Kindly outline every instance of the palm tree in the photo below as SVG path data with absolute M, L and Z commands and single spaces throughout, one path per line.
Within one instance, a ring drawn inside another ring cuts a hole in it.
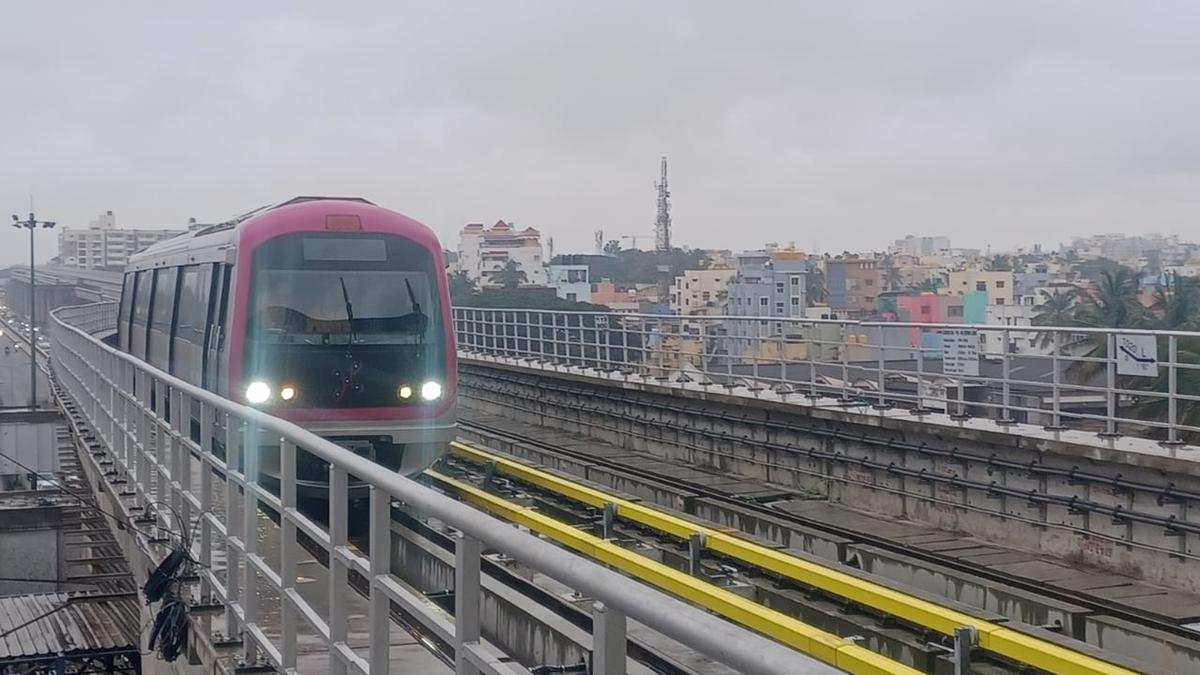
M 899 290 L 903 285 L 903 277 L 900 269 L 896 266 L 895 261 L 889 254 L 882 259 L 880 267 L 882 275 L 883 286 L 886 291 L 894 291 Z
M 805 276 L 805 282 L 807 301 L 810 306 L 820 303 L 824 303 L 827 298 L 827 289 L 825 283 L 825 276 L 823 270 L 815 267 L 811 267 Z
M 1145 312 L 1138 300 L 1138 277 L 1132 270 L 1123 266 L 1114 266 L 1100 270 L 1100 277 L 1096 288 L 1089 292 L 1075 314 L 1076 325 L 1102 328 L 1115 328 L 1134 327 L 1145 319 Z
M 448 276 L 449 291 L 453 305 L 460 306 L 465 305 L 476 294 L 477 290 L 475 283 L 465 271 L 460 270 Z
M 928 278 L 923 281 L 919 284 L 914 285 L 909 287 L 914 291 L 918 293 L 936 293 L 940 286 L 936 279 Z
M 1200 283 L 1197 279 L 1168 273 L 1165 285 L 1156 288 L 1152 309 L 1161 328 L 1169 330 L 1195 330 L 1200 328 Z
M 1072 287 L 1062 290 L 1057 290 L 1052 293 L 1044 289 L 1039 291 L 1044 299 L 1042 304 L 1036 308 L 1036 313 L 1032 320 L 1032 325 L 1054 327 L 1067 327 L 1075 324 L 1075 309 L 1079 297 L 1077 289 Z M 1045 348 L 1053 342 L 1053 332 L 1038 332 L 1037 339 L 1040 347 Z
M 518 287 L 527 280 L 527 276 L 524 270 L 520 269 L 520 265 L 517 261 L 509 259 L 502 268 L 493 274 L 493 278 L 498 284 L 507 289 L 514 289 Z
M 1090 328 L 1132 328 L 1145 326 L 1151 318 L 1138 301 L 1138 276 L 1130 269 L 1119 264 L 1101 269 L 1099 283 L 1078 304 L 1073 316 L 1073 325 Z M 1101 361 L 1084 361 L 1073 361 L 1066 370 L 1085 382 L 1104 370 L 1105 364 Z M 1087 337 L 1090 347 L 1080 356 L 1085 359 L 1106 359 L 1108 354 L 1106 334 L 1090 332 Z

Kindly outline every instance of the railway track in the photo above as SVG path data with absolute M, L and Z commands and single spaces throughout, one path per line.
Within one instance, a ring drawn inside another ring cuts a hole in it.
M 776 509 L 757 502 L 745 500 L 703 484 L 655 473 L 582 451 L 553 445 L 536 438 L 472 421 L 460 421 L 460 426 L 485 438 L 489 437 L 517 443 L 548 453 L 594 464 L 634 477 L 686 490 L 712 500 L 838 537 L 848 539 L 1019 589 L 1055 601 L 1082 606 L 1098 614 L 1119 618 L 1136 624 L 1182 637 L 1200 644 L 1200 636 L 1194 631 L 1179 625 L 1168 617 L 1125 605 L 1085 592 L 1070 592 L 992 569 L 985 566 L 966 563 L 959 559 L 933 552 L 915 549 L 904 543 Z

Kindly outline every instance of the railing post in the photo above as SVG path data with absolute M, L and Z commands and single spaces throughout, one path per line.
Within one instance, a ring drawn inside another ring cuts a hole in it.
M 283 669 L 295 668 L 297 660 L 297 614 L 291 595 L 295 592 L 296 568 L 298 553 L 297 529 L 295 521 L 296 495 L 296 447 L 293 442 L 280 438 L 280 566 L 281 656 Z
M 200 482 L 200 504 L 201 512 L 199 516 L 200 550 L 200 563 L 209 567 L 212 563 L 212 526 L 207 514 L 213 510 L 213 469 L 203 458 L 212 456 L 212 440 L 213 410 L 211 405 L 200 402 L 200 429 L 201 461 L 199 465 L 201 471 Z M 201 594 L 207 601 L 212 589 L 207 577 L 201 576 Z M 212 617 L 208 615 L 203 622 L 205 633 L 211 637 Z
M 481 544 L 478 540 L 461 533 L 456 539 L 455 570 L 455 672 L 459 675 L 478 675 L 478 671 L 467 656 L 467 647 L 479 642 L 481 634 L 480 616 L 481 598 Z
M 924 362 L 923 331 L 917 328 L 917 343 L 916 347 L 917 355 L 917 396 L 916 407 L 910 412 L 920 415 L 926 414 L 930 411 L 924 407 L 925 395 L 925 371 Z
M 1002 333 L 1002 405 L 1000 418 L 996 423 L 1004 425 L 1013 424 L 1014 420 L 1011 413 L 1011 368 L 1010 331 L 1006 328 Z
M 186 399 L 182 391 L 171 388 L 171 407 L 172 405 L 170 444 L 172 459 L 172 504 L 183 520 L 182 526 L 190 529 L 191 502 L 185 498 L 184 494 L 191 489 L 190 453 L 182 441 L 183 427 L 182 421 L 184 417 L 183 406 Z M 190 407 L 185 416 L 190 420 Z
M 1061 331 L 1055 330 L 1052 334 L 1052 351 L 1051 355 L 1052 371 L 1052 415 L 1051 424 L 1045 429 L 1054 431 L 1065 429 L 1061 417 L 1061 367 L 1060 363 Z
M 602 602 L 595 602 L 593 606 L 593 650 L 592 675 L 626 675 L 626 617 L 621 611 L 607 606 Z
M 886 400 L 886 343 L 884 333 L 885 329 L 882 326 L 877 329 L 878 333 L 877 343 L 875 344 L 877 367 L 877 381 L 878 391 L 877 402 L 875 406 L 875 410 L 885 410 L 889 407 Z
M 840 403 L 844 405 L 848 404 L 851 399 L 849 387 L 849 324 L 843 322 L 840 326 L 840 354 L 841 378 L 841 390 Z
M 329 620 L 332 672 L 336 675 L 344 675 L 347 671 L 347 665 L 337 647 L 347 642 L 346 598 L 348 578 L 348 568 L 343 558 L 348 542 L 348 476 L 346 470 L 331 463 L 329 469 L 329 517 L 330 551 Z
M 1178 400 L 1177 361 L 1178 357 L 1177 346 L 1177 335 L 1168 335 L 1168 436 L 1165 444 L 1170 445 L 1178 445 L 1182 443 L 1179 437 L 1178 420 Z
M 370 519 L 369 528 L 370 538 L 369 635 L 370 639 L 369 660 L 372 675 L 387 675 L 390 667 L 390 600 L 381 587 L 381 578 L 390 573 L 391 524 L 390 495 L 373 484 L 370 488 Z
M 225 548 L 226 558 L 226 593 L 227 597 L 226 622 L 226 636 L 231 639 L 239 633 L 239 623 L 236 612 L 231 607 L 240 600 L 239 563 L 241 557 L 236 547 L 230 541 L 242 537 L 242 522 L 239 516 L 239 498 L 238 491 L 241 484 L 239 464 L 241 456 L 242 421 L 226 413 L 225 418 L 226 484 L 225 488 L 227 537 Z
M 252 561 L 257 554 L 258 538 L 257 534 L 258 500 L 256 489 L 259 478 L 260 455 L 259 432 L 256 424 L 248 422 L 243 425 L 243 473 L 242 538 L 245 554 L 243 566 L 243 585 L 242 604 L 245 621 L 244 630 L 248 632 L 249 628 L 255 626 L 258 621 L 258 609 L 257 570 Z M 254 641 L 250 635 L 243 635 L 244 657 L 249 664 L 255 662 L 257 656 Z
M 1105 429 L 1101 436 L 1110 437 L 1117 437 L 1116 417 L 1117 413 L 1116 372 L 1117 359 L 1116 348 L 1116 332 L 1108 332 L 1105 337 L 1106 341 L 1106 412 Z

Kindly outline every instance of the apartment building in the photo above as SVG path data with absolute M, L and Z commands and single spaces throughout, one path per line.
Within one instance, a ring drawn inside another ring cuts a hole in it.
M 993 271 L 974 268 L 967 268 L 949 272 L 949 284 L 945 291 L 948 295 L 964 295 L 974 292 L 987 292 L 987 305 L 1009 305 L 1014 304 L 1015 292 L 1015 277 L 1013 271 Z
M 89 222 L 87 228 L 76 228 L 64 227 L 58 232 L 59 257 L 63 265 L 86 269 L 123 269 L 131 255 L 157 242 L 175 237 L 183 232 L 178 229 L 129 229 L 117 227 L 113 210 L 108 212 Z
M 849 258 L 847 259 L 831 259 L 824 262 L 828 306 L 836 312 L 844 313 L 850 317 L 865 317 L 878 311 L 878 297 L 882 289 L 881 273 L 876 258 Z
M 716 268 L 699 270 L 686 270 L 679 276 L 675 277 L 673 286 L 670 293 L 670 304 L 672 313 L 679 315 L 717 315 L 726 312 L 727 286 L 736 276 L 736 270 L 729 268 Z
M 547 280 L 539 231 L 531 227 L 519 231 L 510 223 L 499 220 L 490 229 L 479 223 L 468 224 L 460 231 L 459 254 L 459 269 L 465 272 L 480 287 L 497 286 L 496 273 L 505 268 L 509 261 L 513 261 L 525 274 L 525 285 L 544 286 Z

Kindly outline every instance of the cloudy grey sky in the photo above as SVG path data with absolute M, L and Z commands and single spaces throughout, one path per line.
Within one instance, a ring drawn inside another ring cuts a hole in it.
M 0 7 L 0 77 L 5 103 L 0 115 L 0 209 L 24 213 L 32 190 L 39 215 L 75 226 L 110 208 L 122 223 L 138 227 L 179 226 L 190 216 L 214 220 L 301 193 L 362 195 L 432 225 L 451 249 L 463 222 L 511 219 L 554 236 L 557 251 L 590 249 L 593 229 L 603 228 L 609 237 L 651 232 L 659 155 L 670 155 L 676 242 L 696 246 L 741 248 L 792 240 L 806 249 L 879 248 L 903 234 L 948 234 L 961 245 L 1005 247 L 1095 232 L 1200 232 L 1200 5 L 1195 2 L 617 2 L 532 1 L 323 3 L 275 2 L 14 2 Z M 21 260 L 21 233 L 0 230 L 0 263 Z

